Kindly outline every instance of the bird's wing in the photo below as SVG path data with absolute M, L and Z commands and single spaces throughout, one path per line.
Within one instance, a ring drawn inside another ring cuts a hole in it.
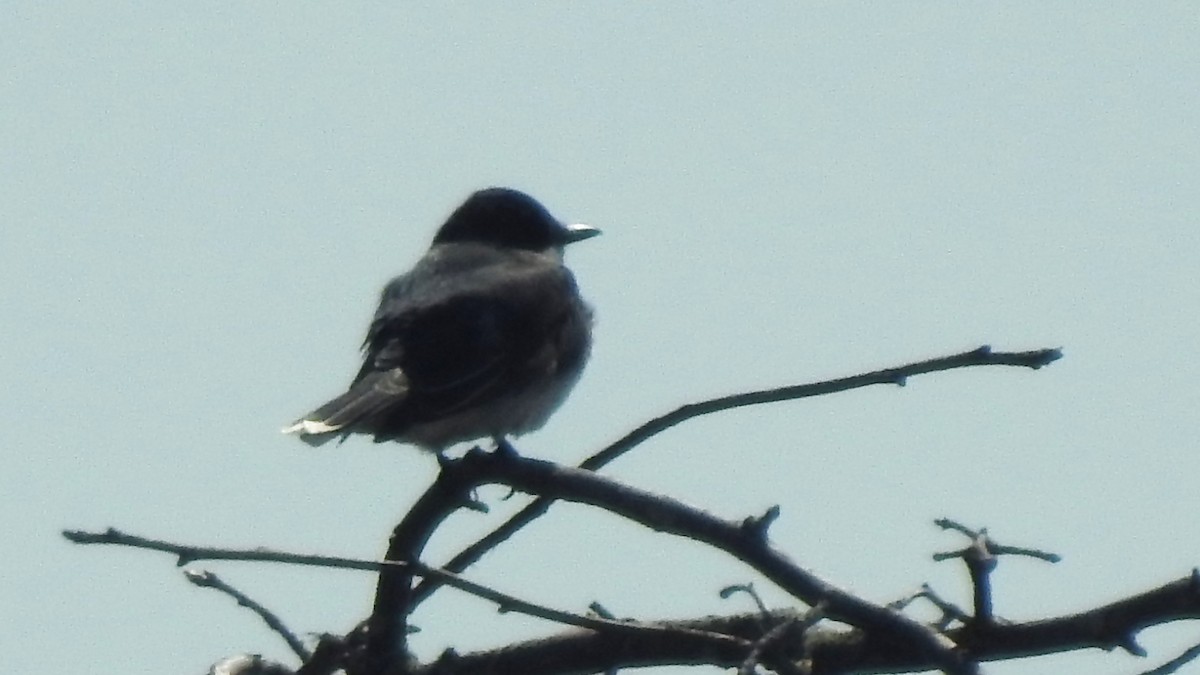
M 417 266 L 411 273 L 395 280 L 386 288 L 366 339 L 364 363 L 350 391 L 369 386 L 378 395 L 369 397 L 394 411 L 402 405 L 404 422 L 411 423 L 437 419 L 504 394 L 537 374 L 537 361 L 564 314 L 563 298 L 574 298 L 574 283 L 568 271 L 557 262 L 541 256 L 503 252 L 481 252 L 468 249 L 459 255 L 436 257 Z M 394 390 L 395 379 L 402 374 L 406 387 L 402 394 Z

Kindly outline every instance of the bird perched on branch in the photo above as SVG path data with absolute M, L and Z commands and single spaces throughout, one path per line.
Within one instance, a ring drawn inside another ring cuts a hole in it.
M 591 311 L 579 295 L 573 275 L 562 263 L 563 246 L 600 234 L 593 226 L 560 223 L 533 197 L 511 188 L 490 188 L 473 193 L 438 230 L 430 248 L 409 272 L 387 283 L 363 345 L 364 362 L 347 391 L 282 430 L 314 445 L 353 434 L 372 434 L 376 442 L 395 440 L 439 452 L 455 442 L 492 438 L 498 441 L 540 428 L 576 383 L 589 356 L 591 341 Z

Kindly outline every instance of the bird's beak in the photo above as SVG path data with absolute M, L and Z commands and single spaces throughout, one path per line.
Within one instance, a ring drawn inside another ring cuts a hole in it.
M 584 224 L 577 223 L 564 225 L 565 234 L 564 239 L 564 244 L 568 244 L 588 239 L 601 234 L 601 230 L 592 226 Z

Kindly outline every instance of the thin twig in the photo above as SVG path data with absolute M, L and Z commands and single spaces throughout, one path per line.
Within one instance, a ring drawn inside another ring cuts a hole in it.
M 965 623 L 969 618 L 966 612 L 954 604 L 943 598 L 927 583 L 922 585 L 922 593 L 924 598 L 942 612 L 942 617 L 937 624 L 940 630 L 946 629 L 955 621 Z
M 311 653 L 295 633 L 290 630 L 277 615 L 239 590 L 233 587 L 213 573 L 203 570 L 184 570 L 185 578 L 198 587 L 211 588 L 230 596 L 240 605 L 250 610 L 256 614 L 273 630 L 279 634 L 303 663 L 311 657 Z
M 946 630 L 955 620 L 965 624 L 970 617 L 965 611 L 938 595 L 929 584 L 925 582 L 919 590 L 903 598 L 888 604 L 888 607 L 898 610 L 904 609 L 917 599 L 925 599 L 942 613 L 942 617 L 936 624 L 939 630 Z
M 755 643 L 738 669 L 737 675 L 754 675 L 758 664 L 762 662 L 764 652 L 771 647 L 798 621 L 793 618 L 779 623 L 768 631 Z
M 735 584 L 724 587 L 719 592 L 719 597 L 726 600 L 736 593 L 744 593 L 750 596 L 760 611 L 764 615 L 768 615 L 770 611 L 751 582 L 744 584 Z
M 581 464 L 580 468 L 596 470 L 648 439 L 680 423 L 695 417 L 740 407 L 764 404 L 824 395 L 880 384 L 904 385 L 909 377 L 917 375 L 960 368 L 993 365 L 1013 366 L 1039 369 L 1060 358 L 1062 354 L 1060 349 L 1044 349 L 1022 352 L 993 352 L 990 347 L 984 346 L 970 351 L 842 378 L 731 395 L 684 405 L 671 412 L 643 424 Z
M 917 362 L 848 377 L 726 396 L 685 405 L 643 424 L 581 463 L 578 468 L 596 471 L 650 438 L 692 418 L 734 408 L 812 397 L 880 384 L 904 385 L 909 377 L 935 372 L 968 367 L 997 365 L 1039 369 L 1062 357 L 1061 349 L 1044 349 L 1021 352 L 993 352 L 987 345 L 973 350 L 954 355 Z M 442 567 L 448 571 L 461 572 L 529 523 L 545 513 L 554 500 L 546 497 L 538 497 L 494 530 L 461 551 Z M 414 607 L 429 596 L 437 587 L 436 582 L 426 580 L 414 592 Z
M 127 534 L 112 527 L 103 532 L 64 531 L 63 536 L 75 543 L 116 545 L 168 552 L 188 561 L 211 560 L 231 560 L 269 562 L 358 570 L 379 571 L 391 567 L 409 567 L 416 576 L 438 579 L 446 585 L 495 603 L 503 610 L 524 614 L 567 625 L 599 631 L 647 631 L 660 633 L 668 629 L 644 624 L 608 620 L 576 614 L 539 605 L 465 579 L 457 575 L 416 562 L 392 561 L 375 561 L 327 556 L 306 555 L 276 551 L 263 548 L 249 549 L 230 549 L 184 545 Z M 698 631 L 696 636 L 714 640 L 731 639 L 724 636 L 703 634 Z
M 136 536 L 110 527 L 102 532 L 91 532 L 79 530 L 63 530 L 62 535 L 68 540 L 78 544 L 116 545 L 164 552 L 177 556 L 177 567 L 201 560 L 226 560 L 276 562 L 306 566 L 347 569 L 376 572 L 383 568 L 384 563 L 373 561 L 334 556 L 303 554 L 276 551 L 260 547 L 253 549 L 231 549 L 188 545 Z
M 1194 660 L 1200 656 L 1200 643 L 1189 648 L 1176 657 L 1156 668 L 1144 672 L 1140 675 L 1170 675 L 1178 671 L 1179 668 Z
M 1056 564 L 1062 560 L 1061 556 L 1057 554 L 1038 549 L 998 544 L 987 535 L 986 528 L 975 530 L 948 518 L 941 518 L 934 521 L 935 525 L 943 529 L 960 532 L 974 542 L 981 536 L 985 538 L 988 553 L 995 556 L 1006 555 L 1014 555 L 1033 558 Z M 955 551 L 934 553 L 933 560 L 938 562 L 955 558 L 961 558 L 968 554 L 970 547 Z

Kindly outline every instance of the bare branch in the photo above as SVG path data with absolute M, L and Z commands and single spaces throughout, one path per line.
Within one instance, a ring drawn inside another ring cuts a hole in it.
M 781 622 L 766 632 L 760 639 L 756 641 L 737 671 L 737 675 L 754 675 L 757 665 L 763 661 L 764 652 L 768 649 L 774 647 L 783 637 L 797 620 L 793 618 Z
M 974 666 L 962 659 L 949 642 L 932 630 L 888 608 L 873 604 L 835 587 L 798 566 L 740 523 L 725 521 L 677 501 L 627 486 L 590 472 L 505 453 L 487 453 L 472 450 L 459 460 L 445 465 L 442 473 L 453 471 L 470 476 L 473 483 L 498 483 L 526 492 L 596 506 L 656 530 L 690 538 L 727 552 L 751 566 L 786 591 L 810 605 L 823 604 L 830 618 L 890 637 L 892 641 L 915 651 L 944 671 L 959 673 L 974 672 Z
M 736 669 L 770 627 L 786 623 L 791 625 L 774 644 L 779 651 L 772 658 L 804 659 L 803 642 L 800 638 L 804 618 L 789 610 L 772 611 L 765 628 L 762 614 L 755 612 L 726 617 L 708 617 L 696 620 L 655 622 L 649 625 L 684 630 L 682 639 L 669 638 L 669 633 L 618 634 L 609 632 L 570 631 L 557 635 L 473 653 L 448 655 L 433 663 L 420 665 L 408 670 L 393 668 L 387 675 L 494 675 L 498 673 L 520 673 L 524 675 L 552 675 L 564 673 L 605 672 L 615 668 L 648 666 L 709 664 Z M 734 640 L 726 643 L 698 642 L 692 635 L 697 634 L 723 634 Z
M 580 468 L 596 470 L 648 439 L 680 423 L 699 416 L 740 407 L 785 401 L 830 394 L 880 384 L 904 385 L 909 377 L 935 372 L 969 367 L 1003 365 L 1038 369 L 1062 357 L 1061 349 L 1044 349 L 1022 352 L 994 352 L 987 345 L 958 354 L 842 378 L 731 395 L 684 405 L 671 412 L 646 422 L 581 464 Z
M 966 626 L 946 633 L 961 645 L 971 650 L 982 660 L 1031 656 L 1083 648 L 1110 649 L 1116 647 L 1130 650 L 1139 649 L 1133 637 L 1145 627 L 1185 619 L 1200 619 L 1200 576 L 1194 570 L 1191 575 L 1149 591 L 1080 613 L 1016 624 L 1000 623 Z
M 165 552 L 177 556 L 177 567 L 201 560 L 227 560 L 273 562 L 311 566 L 369 571 L 380 571 L 382 563 L 343 557 L 280 552 L 264 548 L 246 549 L 232 549 L 194 546 L 141 537 L 109 527 L 105 532 L 90 532 L 78 530 L 63 530 L 62 535 L 68 540 L 78 544 L 117 545 Z
M 941 518 L 934 521 L 935 524 L 943 529 L 957 531 L 974 541 L 982 537 L 986 539 L 987 552 L 994 556 L 1005 555 L 1013 555 L 1031 557 L 1052 563 L 1057 563 L 1061 561 L 1061 555 L 1037 549 L 998 544 L 988 536 L 986 528 L 975 530 L 948 518 Z M 935 561 L 942 561 L 953 558 L 965 557 L 970 547 L 956 551 L 936 553 L 932 556 Z
M 330 634 L 325 634 L 320 637 L 314 650 L 312 658 L 307 661 L 296 671 L 294 675 L 329 675 L 342 670 L 348 655 L 352 652 L 357 651 L 358 646 L 355 642 L 358 633 L 353 633 L 345 638 Z
M 941 611 L 942 617 L 936 624 L 937 628 L 943 631 L 956 621 L 965 623 L 971 618 L 968 614 L 957 606 L 938 595 L 929 584 L 925 582 L 919 590 L 899 600 L 889 603 L 889 607 L 898 610 L 902 610 L 918 599 L 924 599 Z
M 946 635 L 978 661 L 992 661 L 1095 648 L 1117 647 L 1117 636 L 1133 634 L 1146 627 L 1179 620 L 1200 619 L 1200 584 L 1190 576 L 1089 611 L 1020 623 L 996 623 L 974 628 L 962 627 L 949 630 Z M 527 675 L 551 675 L 564 672 L 601 672 L 614 666 L 641 666 L 704 663 L 726 668 L 737 668 L 744 662 L 746 651 L 715 651 L 701 655 L 688 651 L 688 646 L 658 640 L 651 636 L 623 636 L 573 631 L 546 638 L 456 656 L 452 670 L 440 670 L 436 664 L 422 665 L 403 675 L 488 675 L 517 672 Z M 890 636 L 861 631 L 811 628 L 802 633 L 803 617 L 790 610 L 773 610 L 767 618 L 757 611 L 724 617 L 710 617 L 667 624 L 734 636 L 756 643 L 768 629 L 790 619 L 799 619 L 784 638 L 775 642 L 781 658 L 810 662 L 813 675 L 913 672 L 938 667 L 927 658 L 894 642 Z M 397 669 L 387 675 L 402 675 Z
M 646 422 L 581 463 L 578 468 L 595 471 L 652 437 L 692 418 L 734 408 L 812 397 L 880 384 L 904 385 L 910 376 L 968 367 L 1000 365 L 1038 369 L 1063 357 L 1060 349 L 1043 349 L 1021 352 L 994 352 L 986 345 L 975 350 L 848 377 L 719 397 L 682 406 L 666 414 Z M 461 551 L 443 566 L 453 572 L 461 572 L 525 526 L 545 513 L 554 500 L 543 496 L 536 499 L 491 532 Z M 419 604 L 437 588 L 436 582 L 426 581 L 418 586 L 414 594 L 414 603 Z
M 535 604 L 439 569 L 413 562 L 397 561 L 382 562 L 344 558 L 295 554 L 260 548 L 245 550 L 191 546 L 140 537 L 109 528 L 104 533 L 92 533 L 81 531 L 64 531 L 64 536 L 75 543 L 119 545 L 168 552 L 192 560 L 233 560 L 281 563 L 360 570 L 380 571 L 390 568 L 404 568 L 416 576 L 436 577 L 446 585 L 495 603 L 503 611 L 515 612 L 567 625 L 598 631 L 616 631 L 622 633 L 647 631 L 662 632 L 660 628 L 632 622 L 616 621 L 580 615 Z M 720 642 L 728 638 L 720 635 L 697 635 L 691 637 L 708 639 Z M 736 646 L 743 647 L 747 645 L 735 640 Z M 189 577 L 196 585 L 213 585 L 200 583 Z
M 764 616 L 769 614 L 769 609 L 751 582 L 744 584 L 737 584 L 726 586 L 719 591 L 719 596 L 723 599 L 727 599 L 736 593 L 744 593 L 750 596 L 760 611 Z
M 440 471 L 437 478 L 409 510 L 393 530 L 385 557 L 389 561 L 401 560 L 414 561 L 419 560 L 425 545 L 434 532 L 449 515 L 472 501 L 471 493 L 478 486 L 467 477 L 448 469 L 454 466 L 454 460 L 439 455 Z M 385 670 L 392 663 L 403 663 L 407 656 L 408 618 L 414 606 L 412 597 L 414 576 L 411 569 L 399 567 L 382 571 L 379 576 L 373 610 L 368 620 L 367 637 L 367 659 L 380 670 Z
M 970 538 L 972 542 L 965 548 L 957 551 L 937 553 L 932 556 L 935 561 L 942 561 L 955 558 L 963 559 L 971 579 L 975 613 L 970 622 L 977 623 L 989 623 L 994 621 L 990 575 L 995 569 L 998 555 L 1021 555 L 1055 563 L 1062 559 L 1058 555 L 1034 549 L 1001 545 L 992 540 L 985 527 L 976 530 L 948 518 L 935 519 L 935 524 L 944 529 L 958 532 Z M 1141 648 L 1129 641 L 1124 646 L 1134 653 Z
M 798 616 L 790 610 L 772 610 L 767 618 L 759 611 L 728 617 L 710 617 L 691 621 L 642 624 L 659 630 L 631 630 L 573 631 L 546 639 L 455 657 L 454 673 L 464 675 L 505 672 L 545 675 L 575 668 L 575 672 L 596 672 L 619 666 L 705 663 L 730 668 L 738 667 L 769 627 Z M 945 634 L 978 661 L 1016 658 L 1088 648 L 1109 648 L 1121 646 L 1146 627 L 1183 619 L 1200 619 L 1200 573 L 1193 574 L 1153 590 L 1083 612 L 1022 623 L 994 623 L 948 630 Z M 874 631 L 816 630 L 797 634 L 803 619 L 775 644 L 781 652 L 771 658 L 808 659 L 814 674 L 921 671 L 937 665 L 927 656 L 896 643 L 893 636 Z M 328 635 L 319 642 L 312 658 L 296 675 L 323 675 L 334 671 L 350 646 Z M 229 560 L 273 560 L 294 562 L 316 557 L 274 553 L 260 549 L 240 552 L 212 549 L 213 557 Z M 91 543 L 151 542 L 155 550 L 189 549 L 197 559 L 206 558 L 209 550 L 126 536 L 124 541 L 108 541 L 104 534 L 76 533 L 76 540 L 95 539 Z M 1167 673 L 1195 655 L 1190 652 L 1150 673 Z M 413 668 L 413 675 L 433 675 L 438 671 L 433 664 Z M 355 569 L 378 569 L 382 565 L 369 561 L 352 561 Z
M 1141 675 L 1170 675 L 1178 671 L 1179 668 L 1194 660 L 1200 656 L 1200 643 L 1189 648 L 1175 658 L 1151 670 L 1143 672 Z
M 196 586 L 210 588 L 226 594 L 236 600 L 239 605 L 247 608 L 256 614 L 273 630 L 280 635 L 298 657 L 302 663 L 306 661 L 311 657 L 311 653 L 299 638 L 282 621 L 277 615 L 210 572 L 202 570 L 184 570 L 185 577 Z

